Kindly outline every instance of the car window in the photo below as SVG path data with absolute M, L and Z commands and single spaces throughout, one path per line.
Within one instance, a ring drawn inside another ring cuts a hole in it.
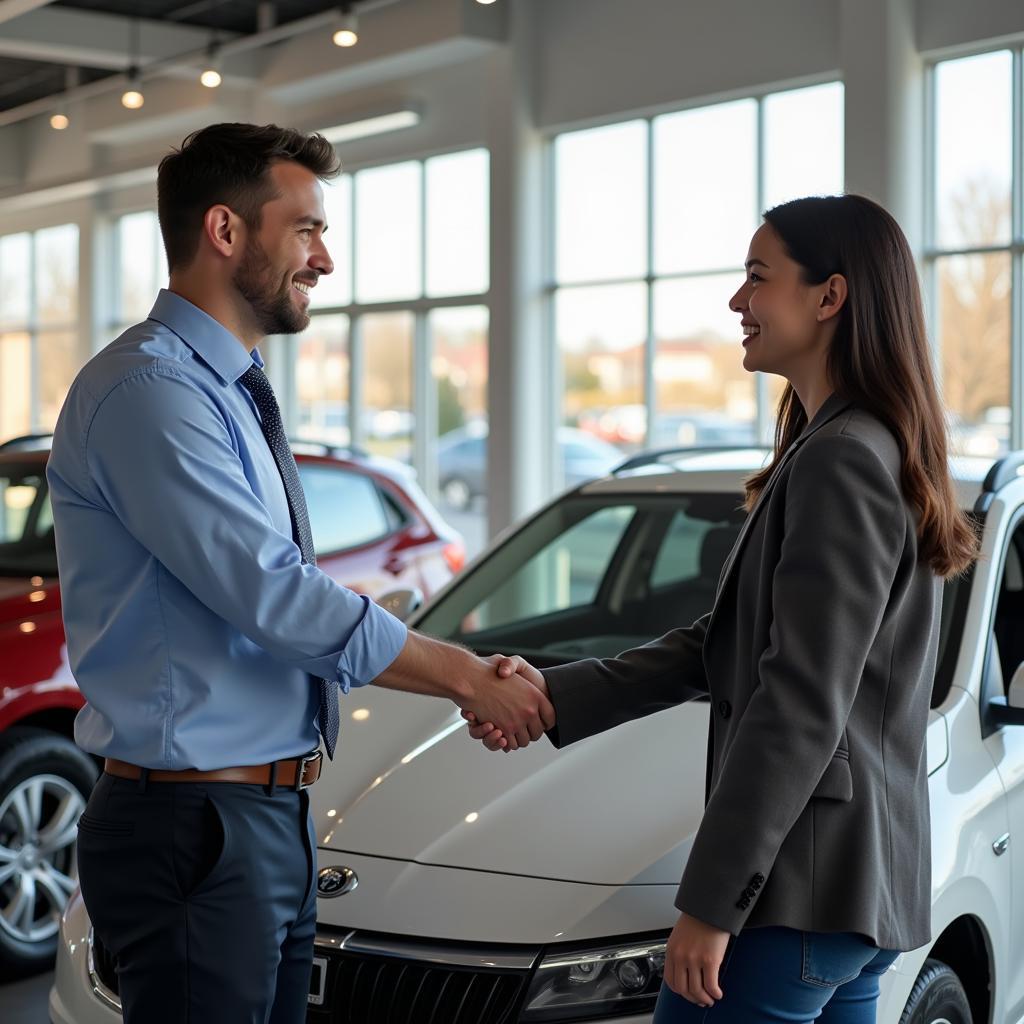
M 1016 528 L 1008 545 L 993 624 L 993 630 L 997 643 L 1004 688 L 1008 692 L 1013 675 L 1019 666 L 1024 663 L 1024 523 Z
M 0 575 L 53 575 L 56 571 L 56 558 L 52 530 L 52 515 L 44 474 L 36 467 L 5 466 L 0 472 Z
M 426 613 L 418 628 L 476 646 L 548 652 L 552 655 L 605 656 L 648 641 L 673 626 L 686 625 L 710 609 L 722 564 L 743 519 L 736 494 L 704 494 L 641 498 L 607 504 L 607 499 L 578 495 L 565 498 L 525 525 L 474 569 Z M 721 533 L 728 533 L 729 545 L 718 540 Z
M 659 587 L 697 578 L 701 570 L 701 555 L 706 537 L 714 527 L 711 523 L 689 517 L 685 511 L 680 510 L 674 514 L 665 535 L 652 568 L 650 582 L 652 587 Z
M 372 478 L 351 470 L 309 463 L 299 463 L 299 471 L 306 498 L 315 549 L 318 554 L 328 554 L 359 546 L 384 537 L 395 531 L 394 518 L 389 513 L 376 484 Z

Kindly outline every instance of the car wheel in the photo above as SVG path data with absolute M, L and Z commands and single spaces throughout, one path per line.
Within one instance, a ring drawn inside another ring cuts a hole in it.
M 75 849 L 78 821 L 98 774 L 93 761 L 69 740 L 47 730 L 23 727 L 10 729 L 0 735 L 0 976 L 15 977 L 49 967 L 56 953 L 60 918 L 66 903 L 77 884 Z
M 900 1020 L 900 1024 L 972 1024 L 972 1017 L 966 993 L 958 976 L 947 964 L 935 959 L 927 959 L 918 976 Z
M 471 504 L 473 499 L 472 491 L 468 483 L 457 477 L 452 477 L 445 481 L 441 487 L 442 497 L 445 503 L 450 507 L 458 511 L 467 511 Z

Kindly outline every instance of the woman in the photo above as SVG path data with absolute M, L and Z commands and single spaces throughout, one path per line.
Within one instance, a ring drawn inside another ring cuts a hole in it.
M 746 483 L 748 517 L 723 570 L 713 610 L 697 622 L 613 659 L 584 661 L 538 672 L 518 658 L 496 660 L 500 674 L 523 671 L 549 692 L 558 720 L 549 737 L 558 746 L 709 692 L 712 710 L 707 805 L 674 903 L 682 913 L 671 935 L 654 1024 L 710 1020 L 721 1024 L 818 1020 L 827 1024 L 865 1024 L 875 1019 L 880 977 L 899 953 L 930 941 L 930 844 L 925 739 L 938 637 L 941 580 L 966 570 L 977 553 L 977 536 L 957 505 L 948 469 L 944 419 L 932 370 L 913 258 L 902 231 L 887 211 L 861 196 L 798 199 L 770 210 L 749 244 L 746 279 L 729 303 L 743 326 L 744 367 L 785 376 L 772 461 Z M 515 741 L 471 719 L 470 732 L 491 749 L 515 749 Z

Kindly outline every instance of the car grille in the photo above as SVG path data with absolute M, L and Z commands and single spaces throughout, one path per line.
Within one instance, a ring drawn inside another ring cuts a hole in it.
M 401 955 L 390 955 L 383 946 L 380 952 L 346 949 L 334 941 L 327 949 L 318 941 L 314 956 L 326 962 L 323 1006 L 310 1006 L 307 1015 L 308 1024 L 511 1024 L 516 1020 L 530 974 L 528 966 L 482 968 L 417 958 L 415 947 L 401 947 Z M 119 995 L 115 958 L 94 934 L 92 938 L 92 961 L 94 974 L 112 996 Z M 482 958 L 470 956 L 468 963 Z
M 326 949 L 318 945 L 315 955 L 327 960 L 323 1008 L 309 1007 L 308 1024 L 510 1024 L 518 1019 L 518 1012 L 529 976 L 529 969 L 493 968 L 429 962 L 416 956 L 413 950 L 403 951 L 401 956 L 347 949 Z

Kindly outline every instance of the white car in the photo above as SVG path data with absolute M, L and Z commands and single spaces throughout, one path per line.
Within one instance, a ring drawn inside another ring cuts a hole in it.
M 499 1024 L 609 1020 L 630 1024 L 649 1021 L 661 980 L 666 936 L 677 916 L 672 901 L 702 812 L 708 704 L 698 700 L 557 750 L 543 740 L 514 755 L 491 754 L 470 739 L 453 705 L 371 687 L 353 692 L 344 702 L 340 754 L 311 792 L 319 844 L 318 932 L 308 1020 L 333 1024 Z M 993 465 L 989 459 L 955 462 L 959 500 L 984 523 L 984 555 L 971 574 L 947 584 L 927 750 L 933 825 L 933 944 L 900 956 L 883 980 L 878 1020 L 886 1024 L 1015 1024 L 1024 1019 L 1024 727 L 1024 452 Z M 412 625 L 487 652 L 521 653 L 540 666 L 592 655 L 610 655 L 696 618 L 710 607 L 720 568 L 744 515 L 738 510 L 743 479 L 765 462 L 765 450 L 654 454 L 632 460 L 611 476 L 576 488 L 503 536 L 410 620 Z M 82 899 L 76 893 L 65 912 L 50 1011 L 54 1024 L 112 1024 L 119 1018 L 112 956 L 93 941 Z

